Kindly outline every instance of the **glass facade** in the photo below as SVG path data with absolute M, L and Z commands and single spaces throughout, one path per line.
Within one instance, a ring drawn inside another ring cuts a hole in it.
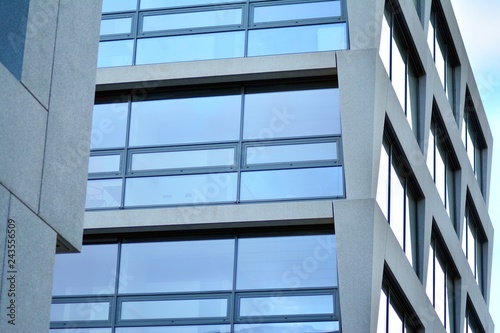
M 178 1 L 158 0 L 138 1 L 124 1 L 122 5 L 113 0 L 104 0 L 98 61 L 98 67 L 109 67 L 161 63 L 296 53 L 340 50 L 347 49 L 347 29 L 342 0 L 263 1 L 259 0 L 200 0 Z
M 243 87 L 239 89 L 203 91 L 175 92 L 149 96 L 148 100 L 138 99 L 128 95 L 128 102 L 96 104 L 94 113 L 87 197 L 87 209 L 218 203 L 228 203 L 315 198 L 338 198 L 344 196 L 340 116 L 338 90 L 330 85 L 299 85 L 294 89 L 290 84 L 283 87 Z
M 484 276 L 486 276 L 483 264 L 484 256 L 483 254 L 486 243 L 485 241 L 484 232 L 481 228 L 476 210 L 472 203 L 472 200 L 467 196 L 463 230 L 462 237 L 462 247 L 472 272 L 480 289 L 484 293 Z
M 81 254 L 65 254 L 56 256 L 51 319 L 51 332 L 63 332 L 70 327 L 81 333 L 130 332 L 303 332 L 312 329 L 316 332 L 339 332 L 338 287 L 335 234 L 308 234 L 297 235 L 248 237 L 240 236 L 208 239 L 166 240 L 137 241 L 133 239 L 120 239 L 117 243 L 84 245 Z

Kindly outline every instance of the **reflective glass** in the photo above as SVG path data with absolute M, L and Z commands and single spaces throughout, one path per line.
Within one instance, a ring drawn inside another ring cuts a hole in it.
M 411 66 L 408 66 L 407 70 L 408 72 L 407 78 L 406 105 L 406 113 L 407 119 L 411 128 L 415 131 L 417 127 L 418 121 L 417 113 L 418 101 L 418 79 L 415 74 Z
M 221 4 L 230 2 L 234 2 L 236 0 L 140 0 L 140 9 L 165 8 L 185 6 L 212 4 Z
M 308 144 L 265 146 L 251 146 L 246 149 L 246 164 L 253 164 L 278 163 L 289 162 L 319 161 L 321 160 L 335 160 L 338 158 L 337 151 L 337 142 L 328 142 L 326 143 L 314 143 Z
M 391 53 L 391 30 L 389 21 L 391 13 L 385 12 L 384 19 L 382 20 L 381 37 L 379 50 L 379 54 L 381 58 L 388 75 L 392 72 L 390 71 Z
M 187 175 L 135 178 L 130 178 L 126 180 L 125 206 L 143 206 L 160 205 L 183 204 L 192 204 L 226 202 L 236 202 L 237 173 L 214 173 L 212 174 Z
M 399 46 L 395 39 L 393 37 L 392 44 L 392 53 L 391 64 L 392 68 L 391 73 L 391 80 L 397 96 L 404 112 L 406 109 L 406 79 L 407 75 L 406 68 L 406 50 Z
M 137 46 L 136 65 L 147 64 L 175 62 L 216 59 L 232 58 L 244 56 L 244 47 L 245 33 L 242 31 L 234 31 L 230 32 L 224 32 L 162 37 L 137 39 Z
M 434 178 L 436 187 L 444 205 L 446 206 L 446 189 L 445 191 L 446 185 L 446 174 L 445 157 L 438 147 L 435 157 L 435 174 Z
M 111 328 L 65 328 L 63 329 L 51 329 L 50 328 L 49 333 L 111 333 Z
M 334 314 L 334 300 L 333 295 L 320 295 L 298 296 L 278 296 L 280 295 L 268 297 L 242 298 L 240 300 L 240 316 L 249 317 L 284 315 L 299 315 L 322 314 Z
M 382 333 L 386 333 L 387 331 L 387 296 L 385 292 L 385 290 L 382 290 L 380 294 L 379 307 L 378 319 L 377 324 L 377 332 Z
M 329 1 L 327 2 L 320 2 L 304 3 L 269 6 L 260 6 L 254 8 L 254 23 L 269 22 L 292 20 L 296 20 L 322 18 L 336 16 L 341 16 L 341 5 L 340 1 Z
M 185 241 L 154 243 L 126 243 L 122 245 L 119 281 L 119 293 L 125 293 L 187 292 L 204 291 L 231 290 L 233 284 L 234 240 L 230 239 L 218 240 Z
M 227 316 L 228 307 L 227 303 L 227 299 L 192 299 L 188 300 L 176 300 L 142 301 L 127 301 L 121 303 L 121 320 L 154 319 L 190 318 L 224 317 Z
M 241 24 L 242 18 L 242 11 L 241 7 L 236 9 L 231 9 L 211 11 L 192 12 L 184 13 L 179 13 L 159 15 L 152 15 L 144 16 L 143 21 L 142 31 L 145 32 L 176 29 L 185 29 L 231 25 L 236 25 Z
M 376 200 L 385 217 L 388 222 L 389 220 L 389 171 L 389 158 L 388 147 L 384 144 L 381 149 L 380 162 L 379 171 Z
M 430 23 L 428 26 L 428 30 L 427 41 L 429 48 L 431 52 L 432 57 L 434 60 L 435 46 L 435 31 L 434 27 L 435 15 L 434 13 L 431 13 L 431 18 Z
M 121 155 L 100 155 L 96 156 L 89 156 L 89 166 L 88 171 L 89 173 L 112 172 L 119 172 L 120 166 L 120 161 Z
M 104 41 L 99 43 L 98 61 L 97 66 L 99 68 L 106 67 L 127 66 L 132 65 L 133 55 L 134 40 L 131 39 L 128 40 Z
M 86 203 L 86 208 L 115 208 L 120 206 L 121 199 L 122 185 L 122 179 L 103 179 L 99 180 L 88 180 L 87 184 Z
M 297 53 L 324 51 L 343 50 L 347 48 L 346 27 L 345 23 L 303 26 L 250 30 L 248 33 L 248 56 L 256 56 Z
M 97 104 L 94 106 L 93 113 L 91 137 L 91 141 L 90 145 L 91 149 L 102 148 L 119 148 L 124 147 L 125 143 L 127 121 L 128 115 L 128 103 L 111 103 L 109 104 Z
M 242 238 L 238 242 L 237 289 L 268 289 L 322 287 L 332 287 L 337 286 L 336 240 L 334 235 L 315 235 L 311 236 L 272 237 L 260 238 Z
M 226 149 L 213 149 L 201 150 L 179 151 L 175 151 L 151 153 L 136 153 L 132 155 L 132 171 L 145 170 L 172 169 L 178 169 L 202 167 L 231 166 L 235 164 L 235 152 L 234 148 L 228 148 Z
M 115 288 L 117 257 L 117 244 L 105 244 L 101 245 L 84 245 L 80 253 L 59 254 L 55 256 L 55 263 L 52 295 L 57 296 L 80 295 L 109 295 L 115 293 Z
M 469 224 L 467 224 L 467 257 L 469 264 L 470 267 L 474 275 L 476 266 L 475 263 L 476 255 L 475 257 L 476 242 L 473 234 Z
M 429 252 L 428 270 L 427 273 L 426 292 L 429 299 L 432 305 L 434 305 L 434 282 L 435 284 L 434 276 L 435 258 L 434 245 L 431 245 Z
M 123 18 L 105 19 L 101 21 L 100 35 L 122 34 L 127 34 L 131 33 L 132 23 L 132 17 L 127 17 Z
M 322 333 L 334 333 L 340 331 L 340 327 L 339 322 L 336 321 L 332 322 L 302 322 L 276 323 L 250 324 L 236 324 L 234 327 L 234 332 L 237 333 L 286 333 L 303 333 L 307 332 Z
M 245 95 L 244 128 L 243 139 L 266 139 L 321 135 L 340 135 L 341 131 L 338 89 L 326 89 L 304 90 L 250 94 Z
M 185 143 L 201 143 L 239 140 L 241 100 L 241 95 L 229 95 L 226 96 L 203 97 L 136 102 L 132 103 L 132 108 L 129 143 L 131 146 L 152 145 L 169 145 Z
M 443 87 L 446 87 L 446 79 L 445 74 L 446 62 L 445 54 L 443 48 L 443 46 L 438 42 L 440 41 L 436 41 L 435 45 L 436 45 L 435 59 L 435 63 L 437 71 Z
M 108 320 L 109 316 L 110 308 L 110 304 L 107 302 L 92 302 L 87 303 L 74 303 L 52 304 L 51 308 L 50 321 L 87 321 Z
M 441 263 L 441 261 L 438 256 L 436 261 L 435 278 L 435 299 L 434 306 L 439 317 L 444 326 L 445 322 L 445 299 L 446 295 L 445 284 L 445 271 L 443 267 L 445 263 Z
M 241 190 L 240 197 L 241 201 L 262 200 L 284 199 L 322 197 L 339 197 L 344 195 L 343 174 L 342 167 L 326 167 L 324 168 L 315 168 L 293 169 L 244 172 L 241 173 Z
M 393 306 L 392 302 L 389 304 L 388 315 L 387 332 L 390 333 L 400 333 L 405 332 L 403 322 L 400 316 Z
M 230 325 L 200 325 L 198 326 L 165 326 L 143 327 L 117 327 L 115 330 L 116 333 L 230 333 Z
M 102 7 L 102 12 L 105 13 L 120 11 L 126 11 L 135 10 L 137 6 L 137 0 L 103 0 Z
M 402 250 L 404 247 L 404 237 L 405 211 L 405 199 L 406 199 L 404 186 L 403 184 L 404 180 L 399 177 L 393 165 L 391 165 L 391 174 L 390 197 L 390 205 L 389 220 L 390 226 L 393 232 L 401 246 Z

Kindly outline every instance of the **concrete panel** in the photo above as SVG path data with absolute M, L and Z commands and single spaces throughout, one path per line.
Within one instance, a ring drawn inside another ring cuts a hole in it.
M 6 262 L 5 257 L 6 246 L 7 226 L 8 217 L 10 200 L 11 195 L 9 191 L 0 185 L 0 245 L 0 277 L 1 279 L 1 274 L 4 270 L 4 266 Z M 4 284 L 0 282 L 0 295 L 4 295 Z
M 5 257 L 1 258 L 8 266 L 4 270 L 1 278 L 4 285 L 0 299 L 0 305 L 2 309 L 2 316 L 0 316 L 0 331 L 14 333 L 39 332 L 47 332 L 49 327 L 52 281 L 56 235 L 54 231 L 16 198 L 12 197 L 9 216 L 10 225 L 8 229 L 10 233 L 9 240 L 14 239 L 15 243 L 15 253 L 11 252 L 8 259 L 16 261 L 7 261 Z
M 234 82 L 244 80 L 291 78 L 332 75 L 336 75 L 336 65 L 335 52 L 318 52 L 310 53 L 229 59 L 185 62 L 109 68 L 98 68 L 96 81 L 97 91 L 102 90 L 133 89 L 138 91 L 142 94 L 159 87 L 177 86 L 181 85 L 228 82 Z
M 24 202 L 34 211 L 38 210 L 40 188 L 47 116 L 47 112 L 19 82 L 4 67 L 0 65 L 0 95 L 2 99 L 2 111 L 0 115 L 0 183 Z
M 324 201 L 304 201 L 254 204 L 195 206 L 149 209 L 101 211 L 90 211 L 85 213 L 85 227 L 86 233 L 101 233 L 109 231 L 116 232 L 117 227 L 121 232 L 128 231 L 149 231 L 153 230 L 194 229 L 262 226 L 269 225 L 280 225 L 333 223 L 332 201 L 322 200 Z
M 86 187 L 91 117 L 93 102 L 101 4 L 99 0 L 83 1 L 63 1 L 60 5 L 51 89 L 44 169 L 40 205 L 40 216 L 50 224 L 60 235 L 60 239 L 69 247 L 80 248 Z M 74 49 L 78 52 L 67 52 Z
M 375 1 L 371 0 L 359 0 L 355 1 L 346 1 L 347 8 L 349 36 L 350 41 L 349 46 L 351 50 L 368 49 L 378 49 L 380 42 L 380 34 L 384 10 L 385 1 L 379 0 Z
M 48 108 L 54 49 L 55 38 L 59 0 L 31 0 L 30 3 L 26 41 L 22 74 L 21 81 L 44 106 Z

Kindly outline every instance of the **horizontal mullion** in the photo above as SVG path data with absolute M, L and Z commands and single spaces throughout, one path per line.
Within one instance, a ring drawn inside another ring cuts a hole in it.
M 342 166 L 340 162 L 336 160 L 322 160 L 318 161 L 296 162 L 271 163 L 253 164 L 242 166 L 241 169 L 242 172 L 247 171 L 278 170 L 293 169 L 302 169 L 323 167 L 327 167 Z
M 52 304 L 58 304 L 81 303 L 103 303 L 112 302 L 114 298 L 114 294 L 86 294 L 88 295 L 62 296 L 63 295 L 57 296 L 52 296 Z
M 134 39 L 136 38 L 135 34 L 131 33 L 132 34 L 119 34 L 101 35 L 99 41 L 99 42 L 103 42 L 114 41 L 123 40 Z
M 112 323 L 112 319 L 107 321 L 54 321 L 50 322 L 50 329 L 62 329 L 67 328 L 65 329 L 72 328 L 70 329 L 85 328 L 111 328 Z
M 189 175 L 208 174 L 212 174 L 232 172 L 236 172 L 237 170 L 236 166 L 229 166 L 225 167 L 208 167 L 176 169 L 171 169 L 155 170 L 127 172 L 126 175 L 127 178 L 138 178 L 149 177 L 181 175 Z
M 137 301 L 148 301 L 171 300 L 188 300 L 211 299 L 231 299 L 232 294 L 231 291 L 202 291 L 204 292 L 180 293 L 173 292 L 167 293 L 147 293 L 125 294 L 118 294 L 117 297 L 118 302 Z
M 343 23 L 346 21 L 340 16 L 336 16 L 338 17 L 319 19 L 311 19 L 297 20 L 277 21 L 261 23 L 249 23 L 248 29 L 251 30 L 263 29 L 272 28 L 281 28 L 299 26 L 309 26 L 329 24 Z
M 323 315 L 317 314 L 319 315 L 282 315 L 272 316 L 260 315 L 258 319 L 254 322 L 251 321 L 251 319 L 255 319 L 255 316 L 236 316 L 234 323 L 239 324 L 243 323 L 248 324 L 256 323 L 254 324 L 267 323 L 295 322 L 311 322 L 328 321 L 332 321 L 340 320 L 339 316 L 333 314 Z
M 187 29 L 165 30 L 150 32 L 139 32 L 137 38 L 167 37 L 174 36 L 193 35 L 214 33 L 223 32 L 244 31 L 245 27 L 242 25 L 230 25 L 226 26 L 214 27 L 199 28 Z
M 265 139 L 246 139 L 242 141 L 243 145 L 248 146 L 269 146 L 293 144 L 321 143 L 332 142 L 340 141 L 342 135 L 319 135 L 315 136 L 311 135 L 309 136 L 300 136 L 287 138 Z
M 257 297 L 268 296 L 272 297 L 289 296 L 297 296 L 320 295 L 325 295 L 334 294 L 338 293 L 338 287 L 314 287 L 312 288 L 299 288 L 277 289 L 264 290 L 260 289 L 238 290 L 235 291 L 235 296 L 240 298 L 247 297 Z

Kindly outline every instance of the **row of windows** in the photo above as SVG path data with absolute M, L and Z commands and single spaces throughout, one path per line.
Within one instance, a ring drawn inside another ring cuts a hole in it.
M 196 240 L 153 240 L 139 242 L 129 239 L 110 244 L 84 245 L 81 254 L 66 254 L 56 256 L 51 317 L 51 332 L 64 332 L 70 327 L 78 332 L 91 332 L 95 329 L 105 332 L 242 332 L 335 332 L 339 330 L 338 293 L 335 235 L 330 234 L 308 234 L 304 235 L 249 237 L 236 237 Z
M 193 92 L 186 96 L 176 92 L 164 95 L 150 95 L 148 101 L 132 98 L 127 102 L 97 104 L 94 109 L 87 195 L 87 208 L 104 208 L 238 202 L 310 198 L 335 198 L 344 196 L 340 118 L 338 89 L 329 87 L 300 86 L 295 90 L 289 85 L 284 88 L 243 88 L 235 91 L 215 90 L 200 96 Z
M 118 3 L 111 0 L 105 0 L 103 6 L 103 15 L 101 25 L 101 40 L 99 48 L 98 67 L 106 67 L 228 58 L 308 52 L 339 50 L 347 49 L 347 30 L 341 0 L 319 1 L 230 1 L 226 0 L 218 1 L 141 1 L 139 7 L 136 1 Z

